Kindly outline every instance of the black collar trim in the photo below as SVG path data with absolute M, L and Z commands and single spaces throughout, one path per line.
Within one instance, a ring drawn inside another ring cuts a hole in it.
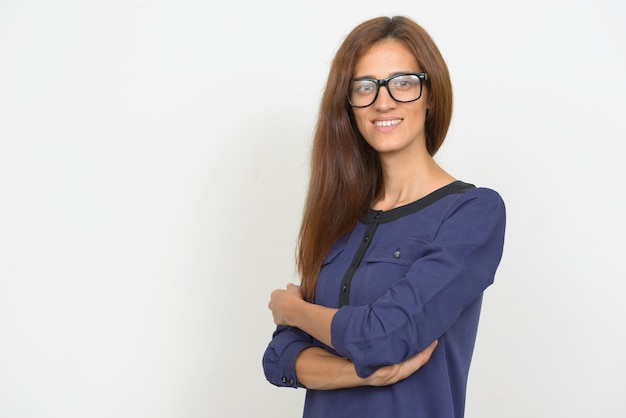
M 386 211 L 368 209 L 364 216 L 359 221 L 366 224 L 390 222 L 419 211 L 432 204 L 449 195 L 456 194 L 462 194 L 477 187 L 474 185 L 457 180 L 441 188 L 436 190 L 414 202 Z

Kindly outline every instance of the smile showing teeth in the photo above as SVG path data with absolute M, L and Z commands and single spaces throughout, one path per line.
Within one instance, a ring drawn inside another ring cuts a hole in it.
M 374 122 L 375 125 L 379 127 L 386 127 L 395 125 L 401 122 L 401 119 L 394 119 L 396 120 L 377 121 Z

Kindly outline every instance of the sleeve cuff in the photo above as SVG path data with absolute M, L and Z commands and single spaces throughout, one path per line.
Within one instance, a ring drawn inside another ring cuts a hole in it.
M 305 349 L 312 346 L 310 342 L 299 340 L 295 340 L 284 346 L 270 346 L 266 351 L 263 357 L 263 366 L 267 380 L 275 386 L 296 388 L 303 387 L 298 381 L 295 370 L 295 361 L 300 352 Z

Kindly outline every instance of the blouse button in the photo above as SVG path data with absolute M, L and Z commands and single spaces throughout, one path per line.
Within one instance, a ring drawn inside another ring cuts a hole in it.
M 366 243 L 369 239 L 369 236 L 366 235 L 364 238 L 364 240 Z
M 396 258 L 400 258 L 401 254 L 399 250 L 396 250 L 393 254 L 394 257 Z

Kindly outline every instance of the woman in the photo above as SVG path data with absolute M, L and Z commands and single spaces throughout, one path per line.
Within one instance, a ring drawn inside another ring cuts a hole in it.
M 461 182 L 442 169 L 433 158 L 445 137 L 452 116 L 452 91 L 446 64 L 430 36 L 413 21 L 404 17 L 379 17 L 360 24 L 345 39 L 333 61 L 322 101 L 312 151 L 311 177 L 299 239 L 297 263 L 302 285 L 274 291 L 269 304 L 277 328 L 262 360 L 267 379 L 275 385 L 308 388 L 303 417 L 429 417 L 463 417 L 467 378 L 476 335 L 483 291 L 492 283 L 502 254 L 505 224 L 505 207 L 496 191 Z

